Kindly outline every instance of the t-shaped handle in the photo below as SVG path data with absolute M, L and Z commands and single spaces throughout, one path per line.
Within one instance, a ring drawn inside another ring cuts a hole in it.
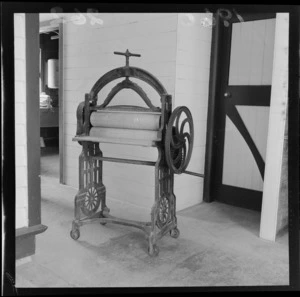
M 130 53 L 128 49 L 127 49 L 125 53 L 119 52 L 114 52 L 114 54 L 119 55 L 124 55 L 126 58 L 126 66 L 129 66 L 129 57 L 133 56 L 137 57 L 141 57 L 141 55 L 140 54 L 136 54 Z

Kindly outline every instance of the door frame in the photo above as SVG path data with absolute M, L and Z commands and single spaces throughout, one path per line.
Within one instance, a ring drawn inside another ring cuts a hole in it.
M 24 13 L 25 37 L 25 79 L 26 91 L 25 95 L 26 121 L 26 130 L 31 132 L 26 134 L 27 168 L 27 174 L 28 208 L 28 225 L 15 230 L 15 258 L 16 260 L 35 254 L 36 242 L 35 236 L 46 231 L 48 227 L 41 223 L 41 204 L 40 169 L 40 152 L 39 97 L 39 24 L 39 19 L 38 14 L 32 13 Z M 13 132 L 15 127 L 15 122 L 13 126 Z M 15 59 L 13 58 L 14 64 Z
M 58 42 L 59 42 L 58 56 L 59 60 L 59 95 L 58 93 L 59 100 L 59 181 L 61 184 L 65 184 L 64 163 L 64 103 L 63 99 L 64 91 L 64 79 L 63 72 L 64 74 L 63 63 L 63 57 L 64 53 L 63 48 L 63 23 L 62 21 L 59 25 L 58 30 L 59 38 Z
M 206 143 L 205 165 L 204 172 L 205 180 L 204 178 L 203 200 L 206 202 L 212 202 L 216 200 L 215 193 L 215 184 L 217 179 L 216 176 L 217 172 L 216 163 L 218 151 L 218 144 L 220 140 L 224 147 L 224 132 L 221 140 L 218 135 L 218 128 L 220 125 L 219 121 L 225 121 L 225 117 L 220 117 L 220 110 L 218 101 L 219 101 L 223 90 L 221 89 L 225 66 L 224 59 L 230 62 L 230 46 L 225 47 L 225 53 L 224 50 L 224 44 L 228 41 L 228 37 L 224 30 L 228 29 L 224 25 L 223 20 L 219 13 L 215 13 L 213 16 L 215 20 L 215 24 L 212 29 L 212 42 L 211 47 L 210 70 L 209 86 L 208 109 L 207 120 Z M 257 14 L 251 14 L 243 15 L 244 21 L 253 20 L 276 18 L 276 13 L 259 13 Z M 253 197 L 258 201 L 261 199 L 262 193 L 254 190 L 252 192 Z M 231 22 L 239 22 L 236 16 L 232 16 Z M 248 207 L 250 201 L 246 202 Z

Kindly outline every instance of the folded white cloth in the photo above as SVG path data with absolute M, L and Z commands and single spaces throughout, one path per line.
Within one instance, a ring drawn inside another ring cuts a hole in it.
M 51 108 L 51 100 L 50 96 L 43 92 L 40 95 L 40 108 Z

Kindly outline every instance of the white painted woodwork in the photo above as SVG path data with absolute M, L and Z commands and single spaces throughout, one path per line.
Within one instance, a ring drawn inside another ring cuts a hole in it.
M 266 20 L 261 20 L 238 23 L 233 23 L 232 34 L 229 78 L 229 85 L 272 85 L 272 73 L 275 27 L 275 19 L 268 19 Z M 226 117 L 225 130 L 224 159 L 223 164 L 223 183 L 227 185 L 235 186 L 259 191 L 263 191 L 263 181 L 254 158 L 249 148 L 243 138 L 228 117 Z M 266 142 L 268 131 L 269 107 L 249 106 L 237 106 L 238 111 L 258 149 L 263 159 L 265 159 L 266 151 Z
M 192 156 L 187 170 L 199 173 L 204 173 L 206 134 L 207 117 L 208 95 L 210 64 L 211 46 L 212 28 L 202 26 L 201 23 L 208 14 L 202 13 L 179 13 L 178 18 L 177 51 L 176 66 L 175 97 L 175 106 L 186 105 L 190 110 L 192 114 L 194 122 L 194 144 Z M 178 210 L 203 202 L 203 178 L 182 174 L 175 176 L 174 188 L 177 199 L 176 205 Z
M 288 92 L 288 74 L 289 22 L 289 13 L 277 13 L 276 17 L 275 40 L 273 67 L 272 81 L 271 100 L 269 122 L 269 131 L 267 141 L 266 163 L 261 217 L 260 232 L 260 237 L 269 240 L 274 241 L 276 237 L 278 209 L 279 205 L 280 186 L 282 175 L 282 165 L 284 146 L 284 138 L 287 112 Z
M 226 118 L 226 128 L 224 150 L 223 175 L 223 183 L 227 185 L 235 186 L 254 190 L 263 191 L 263 181 L 254 158 L 247 144 L 242 136 L 235 126 L 227 116 Z M 251 106 L 236 106 L 243 120 L 245 125 L 256 145 L 263 159 L 265 160 L 266 148 L 266 142 L 268 133 L 268 129 L 269 107 Z
M 232 35 L 230 60 L 229 81 L 229 85 L 271 85 L 272 75 L 273 50 L 274 46 L 275 19 L 269 19 L 265 20 L 259 20 L 232 24 Z
M 26 53 L 25 13 L 16 13 L 14 16 L 14 44 L 15 76 L 14 80 L 15 84 L 15 155 L 16 192 L 16 206 L 15 229 L 28 226 L 28 191 L 27 168 L 27 143 L 26 120 L 26 59 L 25 61 Z
M 268 131 L 268 127 L 269 115 L 270 107 L 266 106 L 251 106 L 253 107 L 245 106 L 237 106 L 237 109 L 243 120 L 246 127 L 254 141 L 264 161 L 265 160 L 266 150 L 266 146 Z

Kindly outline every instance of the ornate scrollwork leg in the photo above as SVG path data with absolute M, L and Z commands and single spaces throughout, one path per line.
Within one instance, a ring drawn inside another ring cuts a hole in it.
M 157 204 L 157 200 L 156 198 L 153 206 L 151 210 L 151 220 L 150 233 L 148 237 L 148 252 L 150 256 L 157 256 L 159 252 L 159 249 L 156 244 L 156 229 L 157 213 L 158 209 Z
M 174 228 L 170 230 L 170 236 L 174 238 L 178 238 L 180 234 L 180 232 L 178 228 L 177 227 L 176 207 L 176 197 L 173 191 L 174 183 L 174 175 L 172 172 L 170 179 L 170 192 L 171 210 L 171 219 L 173 223 Z
M 70 235 L 72 239 L 77 240 L 80 236 L 80 232 L 79 230 L 80 226 L 79 221 L 80 223 L 81 213 L 81 203 L 83 191 L 83 177 L 82 170 L 84 165 L 85 157 L 85 149 L 83 144 L 83 148 L 81 153 L 79 157 L 79 188 L 78 192 L 75 197 L 74 202 L 74 216 L 75 218 L 72 223 L 72 230 L 70 231 Z
M 72 226 L 72 230 L 70 231 L 70 235 L 72 239 L 76 240 L 80 237 L 80 233 L 79 226 L 76 222 L 77 221 L 73 221 Z
M 72 225 L 72 229 L 70 233 L 71 238 L 75 240 L 77 240 L 80 236 L 80 230 L 79 232 L 80 224 L 80 206 L 81 204 L 80 199 L 82 199 L 79 190 L 79 193 L 75 196 L 74 205 L 75 216 L 75 220 L 73 220 Z
M 156 223 L 159 229 L 161 229 L 170 221 L 171 217 L 170 199 L 169 195 L 165 195 L 165 193 L 160 199 L 158 205 L 157 219 Z
M 174 229 L 170 230 L 170 236 L 174 238 L 178 238 L 180 234 L 180 232 L 178 228 L 176 226 Z
M 103 218 L 105 217 L 103 213 L 105 212 L 109 214 L 110 210 L 106 205 L 106 189 L 104 185 L 103 184 L 102 177 L 103 179 L 103 162 L 100 160 L 94 160 L 95 174 L 95 178 L 98 184 L 102 185 L 101 186 L 99 189 L 99 194 L 101 197 L 101 210 L 99 214 L 99 218 Z M 94 147 L 93 156 L 98 156 L 102 157 L 103 155 L 98 143 L 94 143 Z M 100 222 L 101 225 L 106 225 L 106 222 Z
M 157 256 L 159 253 L 159 247 L 156 245 L 157 244 L 152 242 L 155 241 L 153 235 L 150 234 L 149 239 L 149 241 L 148 252 L 150 256 Z
M 151 210 L 151 220 L 150 233 L 148 237 L 148 252 L 150 256 L 157 256 L 159 253 L 159 249 L 157 245 L 156 246 L 157 236 L 157 221 L 159 209 L 160 193 L 161 189 L 160 188 L 160 181 L 162 165 L 162 150 L 159 146 L 158 149 L 158 158 L 156 162 L 155 169 L 155 200 L 153 206 Z
M 106 191 L 105 187 L 102 182 L 102 162 L 92 157 L 99 156 L 103 156 L 98 143 L 83 143 L 83 149 L 81 154 L 79 158 L 79 190 L 75 198 L 75 219 L 72 224 L 72 229 L 70 234 L 73 239 L 78 239 L 80 235 L 79 231 L 81 219 L 82 216 L 87 217 L 94 216 L 101 204 L 101 208 L 100 217 L 104 210 L 110 212 L 106 205 Z

